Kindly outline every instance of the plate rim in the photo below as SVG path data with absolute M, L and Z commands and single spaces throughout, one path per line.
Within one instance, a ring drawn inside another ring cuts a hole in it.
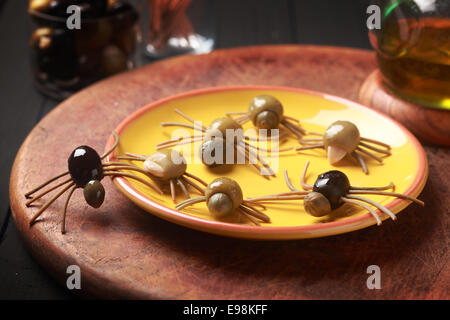
M 336 221 L 321 223 L 316 225 L 298 226 L 278 226 L 274 227 L 245 225 L 206 219 L 180 212 L 165 206 L 147 197 L 132 186 L 124 177 L 112 177 L 113 182 L 124 195 L 137 205 L 149 213 L 165 220 L 190 228 L 206 232 L 240 238 L 261 239 L 273 240 L 278 239 L 296 239 L 322 237 L 345 233 L 368 227 L 377 224 L 371 214 L 367 213 L 359 216 Z M 174 100 L 198 95 L 237 90 L 264 90 L 283 91 L 318 96 L 328 100 L 332 100 L 344 105 L 358 108 L 375 114 L 396 125 L 405 135 L 413 145 L 418 159 L 418 168 L 414 180 L 404 194 L 412 196 L 418 196 L 424 188 L 428 175 L 428 162 L 423 148 L 415 136 L 399 122 L 376 110 L 371 109 L 359 103 L 346 98 L 318 91 L 302 88 L 268 85 L 232 85 L 230 86 L 219 86 L 209 87 L 187 91 L 156 100 L 143 106 L 127 116 L 114 130 L 120 136 L 127 126 L 144 114 L 161 105 Z M 410 202 L 399 198 L 395 198 L 384 206 L 391 209 L 397 206 L 401 207 L 397 213 L 409 206 Z M 104 148 L 106 152 L 114 143 L 114 137 L 111 133 Z M 115 149 L 111 154 L 106 157 L 106 161 L 114 160 Z M 384 220 L 389 218 L 382 214 L 380 218 Z M 379 209 L 375 209 L 376 213 L 380 213 Z

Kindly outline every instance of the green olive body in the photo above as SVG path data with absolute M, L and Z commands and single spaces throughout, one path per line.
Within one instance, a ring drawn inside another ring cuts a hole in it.
M 143 167 L 151 174 L 163 180 L 167 180 L 180 177 L 186 172 L 187 166 L 186 161 L 182 155 L 177 151 L 173 149 L 163 149 L 154 153 L 147 158 L 144 162 Z
M 327 151 L 329 146 L 334 147 L 338 147 L 344 150 L 348 153 L 353 152 L 357 147 L 360 141 L 360 134 L 358 128 L 352 123 L 348 121 L 336 121 L 328 127 L 325 133 L 323 139 L 325 148 Z
M 105 194 L 105 190 L 100 181 L 96 180 L 91 180 L 84 186 L 83 190 L 83 194 L 86 201 L 89 205 L 95 208 L 99 208 L 102 204 L 104 200 Z
M 219 137 L 211 140 L 207 140 L 200 145 L 199 152 L 200 160 L 201 158 L 203 164 L 210 167 L 214 167 L 222 165 L 228 163 L 235 163 L 235 159 L 236 155 L 234 151 L 234 144 L 227 141 Z M 233 155 L 232 159 L 227 159 L 227 155 Z
M 242 135 L 234 140 L 242 140 L 243 138 L 242 133 L 243 135 L 243 129 L 241 125 L 233 119 L 226 117 L 216 118 L 213 122 L 212 121 L 205 133 L 205 139 L 208 140 L 218 137 L 222 137 L 222 138 L 226 139 L 227 135 L 227 130 L 233 130 L 233 132 L 228 133 L 239 135 L 235 130 L 241 130 L 240 135 Z
M 235 209 L 233 207 L 233 203 L 228 195 L 224 193 L 214 193 L 210 198 L 207 204 L 208 209 L 212 216 L 216 218 L 222 218 L 227 216 L 233 213 Z
M 326 215 L 330 213 L 332 211 L 330 203 L 326 197 L 322 194 L 318 192 L 309 192 L 305 197 L 303 203 L 306 212 L 313 216 L 317 217 L 321 217 Z
M 257 127 L 263 129 L 277 129 L 279 126 L 279 124 L 283 117 L 283 107 L 280 101 L 274 97 L 269 95 L 259 95 L 254 97 L 250 104 L 249 109 L 249 116 L 253 124 Z
M 206 201 L 209 210 L 214 216 L 218 217 L 222 217 L 228 215 L 232 213 L 240 206 L 243 201 L 243 194 L 241 189 L 237 182 L 229 178 L 224 177 L 220 177 L 211 182 L 207 187 L 205 191 Z

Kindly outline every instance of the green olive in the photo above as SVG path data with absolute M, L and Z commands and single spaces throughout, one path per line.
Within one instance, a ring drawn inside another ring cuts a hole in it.
M 215 139 L 204 141 L 200 147 L 199 155 L 203 163 L 208 166 L 213 167 L 221 165 L 227 163 L 227 159 L 226 157 L 227 153 L 227 149 L 232 150 L 234 155 L 234 149 L 233 145 L 229 143 L 227 144 L 225 140 L 221 138 L 215 138 Z
M 187 166 L 186 161 L 182 155 L 176 150 L 172 149 L 163 149 L 154 153 L 147 158 L 144 162 L 143 167 L 151 174 L 155 176 L 164 180 L 168 180 L 173 178 L 177 178 L 184 174 L 186 171 Z
M 318 217 L 324 216 L 330 213 L 331 211 L 331 207 L 330 203 L 326 197 L 320 193 L 316 192 L 309 192 L 305 197 L 303 201 L 303 204 L 306 212 L 313 216 Z
M 227 130 L 234 130 L 228 134 L 236 134 L 235 140 L 242 140 L 243 128 L 239 123 L 232 119 L 228 117 L 222 117 L 216 119 L 212 122 L 208 128 L 205 133 L 205 139 L 208 140 L 213 139 L 217 137 L 221 137 L 226 139 L 227 135 Z M 240 132 L 236 132 L 239 128 Z
M 105 195 L 105 191 L 104 188 L 100 182 L 101 181 L 95 180 L 90 180 L 84 187 L 83 191 L 84 197 L 87 203 L 91 206 L 95 208 L 99 208 L 102 204 L 104 200 Z
M 206 189 L 205 193 L 207 206 L 210 211 L 214 216 L 218 217 L 222 217 L 230 214 L 234 212 L 241 204 L 243 200 L 243 196 L 242 191 L 240 187 L 237 182 L 229 178 L 224 177 L 220 177 L 211 182 Z
M 266 110 L 261 112 L 257 115 L 255 120 L 255 124 L 257 128 L 270 130 L 271 129 L 277 129 L 279 126 L 279 122 L 280 120 L 277 114 L 274 112 Z
M 128 68 L 127 63 L 127 57 L 118 47 L 113 45 L 109 45 L 102 50 L 101 57 L 101 68 L 103 75 L 108 76 L 114 75 L 127 69 Z
M 360 134 L 358 128 L 352 123 L 348 121 L 336 121 L 328 127 L 326 131 L 323 139 L 325 148 L 327 151 L 329 146 L 333 147 L 337 147 L 342 149 L 349 153 L 353 152 L 357 147 L 360 141 Z
M 208 209 L 212 216 L 216 218 L 221 218 L 231 214 L 234 212 L 235 208 L 233 208 L 233 202 L 227 194 L 223 193 L 214 193 L 210 198 L 207 204 Z
M 279 124 L 283 117 L 283 107 L 280 101 L 274 97 L 269 95 L 259 95 L 254 97 L 250 104 L 249 108 L 250 118 L 255 126 L 262 129 L 275 129 L 279 127 Z

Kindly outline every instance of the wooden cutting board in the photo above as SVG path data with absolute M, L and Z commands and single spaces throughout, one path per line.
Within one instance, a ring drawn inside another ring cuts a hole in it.
M 49 178 L 67 169 L 67 157 L 76 146 L 86 144 L 102 152 L 110 132 L 126 116 L 140 107 L 158 99 L 188 90 L 214 86 L 248 84 L 281 85 L 318 90 L 356 100 L 361 85 L 376 65 L 373 53 L 369 51 L 329 47 L 305 46 L 261 46 L 216 51 L 206 56 L 184 56 L 161 61 L 109 79 L 86 89 L 60 104 L 33 129 L 20 148 L 12 170 L 10 184 L 10 200 L 14 218 L 26 244 L 37 260 L 65 287 L 67 266 L 75 264 L 81 268 L 81 295 L 108 298 L 233 299 L 297 299 L 448 298 L 449 269 L 448 264 L 448 200 L 450 155 L 447 149 L 426 147 L 430 165 L 429 181 L 421 197 L 426 203 L 426 209 L 415 206 L 408 207 L 395 222 L 387 220 L 381 226 L 327 238 L 292 241 L 250 241 L 220 237 L 184 228 L 159 219 L 139 209 L 118 192 L 109 179 L 105 179 L 106 199 L 102 207 L 96 210 L 86 205 L 80 190 L 75 193 L 68 211 L 66 235 L 60 234 L 60 223 L 65 197 L 58 199 L 42 216 L 41 221 L 30 228 L 28 222 L 36 208 L 26 208 L 23 193 Z M 367 290 L 367 267 L 375 264 L 381 268 L 381 290 Z

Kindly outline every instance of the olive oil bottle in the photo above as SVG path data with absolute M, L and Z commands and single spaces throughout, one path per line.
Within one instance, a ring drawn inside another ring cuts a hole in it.
M 371 42 L 377 52 L 378 65 L 383 77 L 384 84 L 395 94 L 403 99 L 423 106 L 450 109 L 450 1 L 433 0 L 429 1 L 416 0 L 388 1 L 383 10 L 381 29 L 370 33 Z
M 377 55 L 379 67 L 383 75 L 386 84 L 393 92 L 406 99 L 421 104 L 450 109 L 450 19 L 429 18 L 425 20 L 416 44 L 398 56 L 394 57 L 390 57 L 382 54 Z M 394 42 L 398 39 L 387 33 L 384 40 Z

